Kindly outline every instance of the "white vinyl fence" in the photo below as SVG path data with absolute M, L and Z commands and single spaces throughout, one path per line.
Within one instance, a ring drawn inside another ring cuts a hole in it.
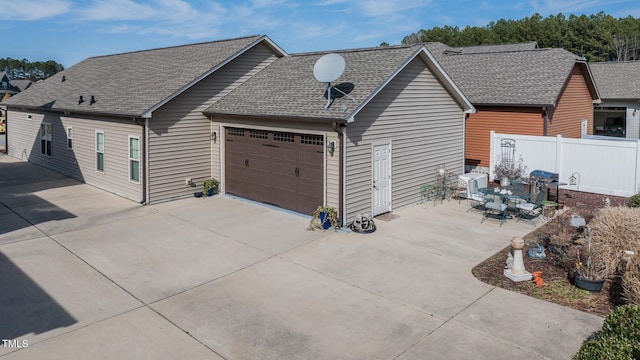
M 608 195 L 629 197 L 640 192 L 640 140 L 634 139 L 608 138 L 593 136 L 580 139 L 564 138 L 559 135 L 555 137 L 532 136 L 509 134 L 498 134 L 491 130 L 490 159 L 490 179 L 496 179 L 492 169 L 501 158 L 501 139 L 508 138 L 515 140 L 515 160 L 522 156 L 524 164 L 528 167 L 528 172 L 535 170 L 543 170 L 558 173 L 561 182 L 569 183 L 569 178 L 573 175 L 576 179 L 576 185 L 567 185 L 562 188 L 567 189 Z

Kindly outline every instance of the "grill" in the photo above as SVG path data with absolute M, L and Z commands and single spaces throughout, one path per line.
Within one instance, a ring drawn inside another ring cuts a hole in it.
M 553 182 L 557 182 L 559 179 L 559 174 L 542 170 L 535 170 L 531 172 L 529 177 L 531 182 L 545 183 L 545 184 Z
M 544 200 L 553 200 L 557 201 L 559 198 L 559 186 L 566 185 L 565 183 L 559 183 L 559 174 L 542 170 L 535 170 L 531 172 L 529 177 L 532 195 L 532 199 L 540 190 L 545 192 Z M 555 194 L 550 194 L 548 189 L 552 189 L 555 188 Z

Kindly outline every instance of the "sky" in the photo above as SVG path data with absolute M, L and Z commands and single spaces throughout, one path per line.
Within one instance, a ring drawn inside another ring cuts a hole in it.
M 561 14 L 590 15 L 602 11 L 617 18 L 631 16 L 640 18 L 640 2 L 636 0 L 484 0 L 322 0 L 318 1 L 288 0 L 60 0 L 0 0 L 0 29 L 3 35 L 0 58 L 27 59 L 31 61 L 54 60 L 67 68 L 88 57 L 254 35 L 267 35 L 288 53 L 334 50 L 377 46 L 384 42 L 394 45 L 400 43 L 403 37 L 423 29 L 447 25 L 463 28 L 467 26 L 483 26 L 500 19 L 520 19 L 538 13 L 544 16 Z

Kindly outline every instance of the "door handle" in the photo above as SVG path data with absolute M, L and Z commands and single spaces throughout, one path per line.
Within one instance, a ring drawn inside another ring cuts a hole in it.
M 247 159 L 246 158 L 244 163 L 245 167 L 248 167 L 249 163 L 249 160 Z
M 300 168 L 296 167 L 294 172 L 297 178 L 298 176 L 299 178 L 299 169 Z

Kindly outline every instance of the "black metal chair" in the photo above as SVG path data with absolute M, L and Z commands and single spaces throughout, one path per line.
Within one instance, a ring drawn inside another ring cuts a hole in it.
M 544 200 L 545 193 L 543 191 L 539 191 L 535 198 L 535 202 L 521 202 L 515 205 L 518 210 L 518 221 L 523 220 L 528 222 L 535 226 L 536 225 L 533 220 L 538 217 L 539 217 L 542 211 L 542 204 Z M 537 215 L 534 211 L 538 210 Z

